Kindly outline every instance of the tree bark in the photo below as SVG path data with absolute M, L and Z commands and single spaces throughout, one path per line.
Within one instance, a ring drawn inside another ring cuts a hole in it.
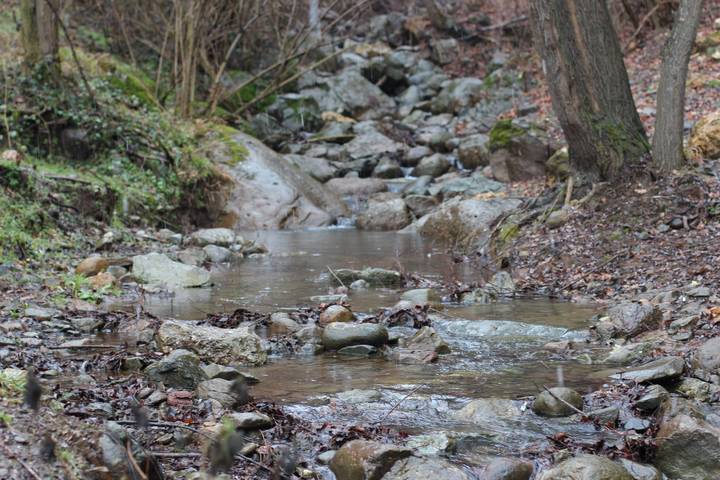
M 664 171 L 680 168 L 684 160 L 683 149 L 684 115 L 686 81 L 688 72 L 688 64 L 694 43 L 701 15 L 703 0 L 682 0 L 676 14 L 672 31 L 664 47 L 660 81 L 657 96 L 656 120 L 652 148 L 655 166 Z
M 555 112 L 559 119 L 567 140 L 572 164 L 576 171 L 592 179 L 609 180 L 619 178 L 625 167 L 637 163 L 649 150 L 649 144 L 634 103 L 619 43 L 605 2 L 596 0 L 531 0 L 532 29 L 536 47 L 541 57 Z
M 61 8 L 60 0 L 21 0 L 20 8 L 21 20 L 21 37 L 25 55 L 24 59 L 26 67 L 31 70 L 41 63 L 47 66 L 52 71 L 59 71 L 59 54 L 58 19 L 53 10 L 59 12 Z M 51 6 L 48 2 L 53 2 Z

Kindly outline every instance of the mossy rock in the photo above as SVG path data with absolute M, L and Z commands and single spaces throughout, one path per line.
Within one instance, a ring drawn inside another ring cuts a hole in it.
M 493 152 L 508 147 L 513 138 L 519 137 L 525 133 L 525 130 L 513 124 L 511 120 L 507 119 L 498 121 L 489 132 L 489 149 Z
M 553 178 L 558 181 L 565 181 L 569 176 L 571 171 L 568 147 L 563 147 L 555 152 L 546 162 L 546 170 L 547 176 Z

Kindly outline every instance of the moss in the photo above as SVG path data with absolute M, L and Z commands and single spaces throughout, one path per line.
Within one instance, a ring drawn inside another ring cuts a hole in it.
M 491 151 L 495 151 L 504 148 L 508 147 L 512 139 L 526 133 L 523 129 L 513 124 L 511 120 L 507 119 L 498 121 L 489 132 L 489 147 Z
M 229 165 L 234 166 L 246 159 L 249 154 L 248 148 L 234 137 L 238 134 L 238 130 L 228 126 L 220 124 L 217 124 L 212 126 L 212 131 L 216 133 L 222 143 L 227 155 L 225 162 Z

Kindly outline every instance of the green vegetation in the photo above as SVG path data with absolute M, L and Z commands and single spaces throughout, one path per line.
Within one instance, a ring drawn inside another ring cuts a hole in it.
M 11 415 L 3 411 L 0 411 L 0 427 L 7 427 L 11 425 L 13 419 Z
M 26 379 L 26 375 L 24 371 L 12 368 L 8 368 L 0 371 L 0 397 L 6 398 L 19 396 L 24 391 Z
M 492 152 L 507 147 L 512 139 L 525 133 L 523 129 L 513 124 L 511 119 L 499 120 L 489 132 L 489 147 Z

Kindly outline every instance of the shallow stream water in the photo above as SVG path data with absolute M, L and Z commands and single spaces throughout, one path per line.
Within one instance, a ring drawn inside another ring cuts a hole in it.
M 513 454 L 559 431 L 569 431 L 576 437 L 598 438 L 594 427 L 574 421 L 542 419 L 530 413 L 529 404 L 521 398 L 538 393 L 545 386 L 565 385 L 587 394 L 603 382 L 602 376 L 592 375 L 603 367 L 560 356 L 541 349 L 546 342 L 566 339 L 583 340 L 590 317 L 598 311 L 595 306 L 537 300 L 514 300 L 486 305 L 465 306 L 448 304 L 433 316 L 433 325 L 453 350 L 431 365 L 404 365 L 383 359 L 342 357 L 331 353 L 316 356 L 272 357 L 266 366 L 245 369 L 262 380 L 253 389 L 254 398 L 280 403 L 296 415 L 321 421 L 369 424 L 380 422 L 415 435 L 449 430 L 474 439 L 464 451 L 476 455 Z M 148 297 L 146 307 L 158 316 L 192 320 L 204 318 L 206 313 L 231 311 L 239 307 L 263 311 L 275 311 L 317 304 L 310 297 L 328 294 L 331 288 L 330 269 L 376 267 L 398 269 L 444 280 L 472 281 L 476 272 L 463 264 L 457 264 L 438 247 L 414 235 L 360 231 L 340 228 L 289 232 L 261 232 L 249 237 L 268 246 L 271 254 L 214 270 L 212 288 L 189 290 L 172 298 Z M 508 422 L 491 422 L 480 426 L 453 420 L 453 412 L 475 398 L 513 398 L 527 414 Z M 349 300 L 355 313 L 369 313 L 394 304 L 403 292 L 389 289 L 370 289 L 349 294 Z M 337 394 L 354 389 L 372 389 L 380 394 L 370 402 L 344 403 Z

